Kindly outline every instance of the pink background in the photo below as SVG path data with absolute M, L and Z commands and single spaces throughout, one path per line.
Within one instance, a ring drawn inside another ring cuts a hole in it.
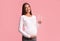
M 26 2 L 30 3 L 32 10 L 33 14 L 35 14 L 36 15 L 38 20 L 39 20 L 39 17 L 42 16 L 41 19 L 42 17 L 41 21 L 42 19 L 42 24 L 39 25 L 38 33 L 37 37 L 37 41 L 60 41 L 60 0 L 0 0 L 0 41 L 21 41 L 22 40 L 21 37 L 22 39 L 21 34 L 18 30 L 19 22 L 19 18 L 21 14 L 21 9 L 22 3 Z

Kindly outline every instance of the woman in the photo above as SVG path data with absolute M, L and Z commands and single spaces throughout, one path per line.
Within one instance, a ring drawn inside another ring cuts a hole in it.
M 37 24 L 36 17 L 37 16 L 33 15 L 32 14 L 31 8 L 29 3 L 24 3 L 22 7 L 22 14 L 20 18 L 20 21 L 19 30 L 22 34 L 22 41 L 36 41 L 37 35 Z M 38 21 L 39 25 L 41 22 L 42 21 Z

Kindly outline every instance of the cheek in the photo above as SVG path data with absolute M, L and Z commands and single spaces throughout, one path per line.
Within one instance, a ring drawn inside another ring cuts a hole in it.
M 25 11 L 27 11 L 27 8 L 25 8 Z
M 25 12 L 27 10 L 25 7 Z
M 31 9 L 32 8 L 25 8 L 26 13 L 28 10 L 30 13 Z
M 30 10 L 31 10 L 31 8 L 27 8 Z

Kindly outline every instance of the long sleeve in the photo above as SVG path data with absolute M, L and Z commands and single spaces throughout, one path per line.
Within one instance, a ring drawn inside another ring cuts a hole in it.
M 19 31 L 25 36 L 29 38 L 30 38 L 30 35 L 24 31 L 23 32 L 23 27 L 24 21 L 23 20 L 23 16 L 20 17 L 19 27 Z
M 39 26 L 38 21 L 36 16 L 35 15 L 35 19 L 37 27 Z

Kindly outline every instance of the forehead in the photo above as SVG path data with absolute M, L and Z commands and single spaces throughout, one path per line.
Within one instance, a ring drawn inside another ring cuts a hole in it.
M 30 7 L 30 5 L 28 4 L 26 4 L 25 7 Z

